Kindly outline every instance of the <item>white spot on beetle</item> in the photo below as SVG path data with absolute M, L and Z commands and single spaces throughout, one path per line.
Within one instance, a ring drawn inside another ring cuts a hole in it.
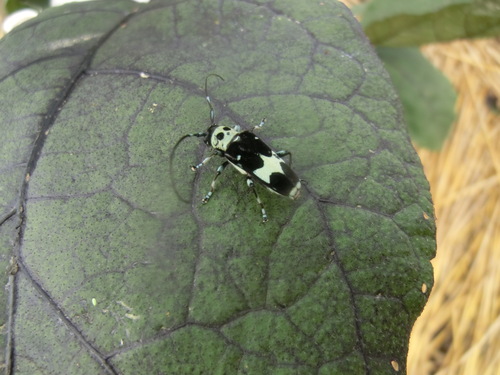
M 260 155 L 260 156 L 264 163 L 262 167 L 253 171 L 253 174 L 266 183 L 270 184 L 270 176 L 274 173 L 278 172 L 282 174 L 283 170 L 280 163 L 284 163 L 282 159 L 277 156 L 274 151 L 271 156 Z

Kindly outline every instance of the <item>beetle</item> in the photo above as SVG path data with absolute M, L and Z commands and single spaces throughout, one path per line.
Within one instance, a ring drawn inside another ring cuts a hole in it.
M 287 155 L 291 157 L 291 153 L 285 150 L 275 151 L 252 132 L 263 127 L 266 122 L 265 118 L 250 131 L 241 129 L 239 125 L 228 126 L 218 125 L 215 121 L 215 112 L 210 98 L 208 94 L 208 78 L 213 76 L 225 81 L 219 74 L 209 74 L 205 80 L 205 97 L 210 110 L 210 125 L 206 131 L 184 135 L 175 144 L 170 155 L 170 173 L 173 177 L 173 158 L 178 147 L 186 138 L 197 137 L 203 138 L 204 143 L 212 149 L 212 153 L 198 164 L 189 166 L 195 172 L 207 163 L 212 157 L 217 156 L 225 158 L 224 162 L 216 169 L 216 173 L 211 183 L 210 190 L 202 200 L 203 204 L 207 204 L 214 192 L 216 181 L 224 169 L 230 164 L 239 172 L 246 176 L 246 183 L 252 190 L 261 209 L 262 222 L 268 221 L 267 213 L 255 187 L 256 181 L 272 192 L 295 200 L 299 197 L 301 190 L 301 181 L 291 167 L 281 158 Z M 179 199 L 186 202 L 180 195 L 172 178 L 173 190 Z

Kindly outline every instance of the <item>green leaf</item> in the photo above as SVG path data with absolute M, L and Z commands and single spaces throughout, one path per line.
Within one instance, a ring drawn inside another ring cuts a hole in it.
M 440 42 L 463 38 L 491 37 L 500 35 L 500 4 L 495 0 L 373 0 L 364 7 L 360 8 L 363 27 L 367 36 L 376 45 L 391 47 L 414 46 L 435 42 Z
M 427 298 L 433 282 L 430 260 L 435 254 L 435 230 L 429 188 L 417 156 L 411 145 L 390 78 L 347 8 L 335 1 L 311 3 L 300 0 L 245 2 L 154 1 L 148 4 L 112 0 L 74 4 L 43 12 L 40 16 L 15 29 L 0 42 L 0 109 L 1 143 L 0 260 L 11 269 L 3 302 L 7 367 L 20 374 L 393 374 L 396 361 L 404 375 L 409 333 Z M 198 137 L 184 141 L 175 154 L 173 176 L 168 171 L 169 155 L 176 141 L 184 134 L 205 131 L 210 122 L 203 86 L 208 73 L 219 73 L 226 81 L 209 80 L 209 90 L 218 123 L 250 128 L 266 116 L 267 122 L 259 134 L 276 149 L 292 150 L 294 170 L 305 180 L 301 198 L 295 202 L 257 187 L 271 220 L 262 225 L 258 206 L 242 175 L 229 167 L 217 181 L 216 193 L 207 205 L 200 205 L 221 160 L 212 162 L 194 175 L 188 167 L 210 153 Z M 189 203 L 180 202 L 171 187 L 174 180 Z
M 384 63 L 398 92 L 403 105 L 405 117 L 412 140 L 424 147 L 436 150 L 440 149 L 448 134 L 455 119 L 454 107 L 456 100 L 456 92 L 448 79 L 425 58 L 417 48 L 401 48 L 377 47 L 377 53 Z
M 49 0 L 7 0 L 5 6 L 6 9 L 8 13 L 11 13 L 17 10 L 25 8 L 36 8 L 34 9 L 40 10 L 49 6 Z

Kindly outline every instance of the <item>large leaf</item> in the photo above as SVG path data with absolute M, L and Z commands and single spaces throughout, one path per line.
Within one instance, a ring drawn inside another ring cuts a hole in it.
M 308 3 L 303 1 L 241 2 L 154 1 L 148 4 L 106 0 L 51 9 L 11 33 L 0 44 L 1 139 L 1 248 L 4 265 L 11 263 L 5 300 L 6 367 L 18 374 L 379 374 L 404 373 L 409 331 L 424 305 L 432 285 L 431 259 L 434 254 L 434 221 L 428 186 L 403 124 L 400 105 L 384 69 L 348 10 L 337 2 Z M 210 120 L 202 86 L 206 75 L 213 72 L 223 75 L 226 81 L 209 80 L 209 90 L 220 124 L 239 124 L 247 128 L 268 117 L 261 136 L 275 148 L 293 151 L 293 168 L 305 181 L 302 197 L 296 202 L 258 189 L 271 220 L 260 224 L 259 208 L 240 173 L 229 167 L 219 179 L 217 189 L 210 203 L 201 207 L 200 201 L 208 189 L 218 163 L 213 163 L 194 175 L 188 166 L 200 160 L 206 147 L 195 138 L 181 144 L 174 160 L 174 175 L 168 173 L 169 154 L 177 139 L 187 133 L 205 130 Z M 173 179 L 190 205 L 179 200 L 171 187 Z
M 500 3 L 496 0 L 374 0 L 361 8 L 361 16 L 365 32 L 374 44 L 391 47 L 406 46 L 415 46 L 433 42 L 448 41 L 461 38 L 472 38 L 496 36 L 500 35 Z

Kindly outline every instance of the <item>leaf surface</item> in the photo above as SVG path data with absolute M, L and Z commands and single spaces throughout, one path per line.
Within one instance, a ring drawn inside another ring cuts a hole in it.
M 348 9 L 336 2 L 306 3 L 302 1 L 244 2 L 155 1 L 144 4 L 116 0 L 75 4 L 49 10 L 18 28 L 0 42 L 1 187 L 0 248 L 4 265 L 11 263 L 4 300 L 6 367 L 18 374 L 264 374 L 381 374 L 404 373 L 409 333 L 431 290 L 435 227 L 428 185 L 404 127 L 399 103 L 388 76 Z M 173 176 L 168 173 L 169 154 L 176 141 L 184 134 L 207 130 L 209 114 L 202 85 L 208 73 L 222 74 L 225 82 L 208 81 L 218 123 L 249 128 L 268 118 L 260 134 L 274 149 L 292 150 L 294 170 L 305 180 L 301 199 L 295 202 L 258 188 L 271 221 L 261 224 L 258 207 L 241 174 L 229 167 L 219 179 L 215 194 L 207 205 L 200 204 L 221 161 L 215 161 L 195 175 L 188 168 L 209 153 L 198 138 L 183 142 L 175 155 Z M 172 188 L 172 178 L 191 204 L 179 201 Z

